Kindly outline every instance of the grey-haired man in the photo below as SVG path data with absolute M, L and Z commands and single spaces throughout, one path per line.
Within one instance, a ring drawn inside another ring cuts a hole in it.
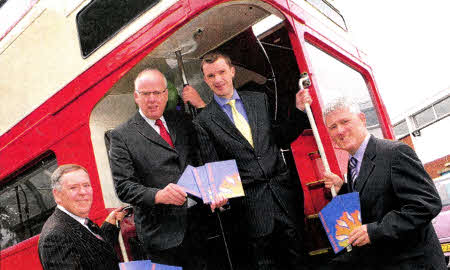
M 57 204 L 55 211 L 49 218 L 44 225 L 40 236 L 38 248 L 40 260 L 42 265 L 45 270 L 55 269 L 103 269 L 107 270 L 118 269 L 119 260 L 113 248 L 114 243 L 117 239 L 119 229 L 115 226 L 116 220 L 122 220 L 125 213 L 121 212 L 120 208 L 115 210 L 108 216 L 103 224 L 100 228 L 88 219 L 93 199 L 93 193 L 88 173 L 83 167 L 75 164 L 67 164 L 59 167 L 55 170 L 51 177 L 52 186 L 54 199 Z
M 344 98 L 340 98 L 330 103 L 324 110 L 324 119 L 330 135 L 336 146 L 349 153 L 348 180 L 346 184 L 339 176 L 331 173 L 325 175 L 325 184 L 328 189 L 333 185 L 339 194 L 350 192 L 359 192 L 361 207 L 362 226 L 355 229 L 349 234 L 349 241 L 354 248 L 351 252 L 343 252 L 331 262 L 338 269 L 349 267 L 356 269 L 446 269 L 444 257 L 431 221 L 440 211 L 442 206 L 440 198 L 431 180 L 414 151 L 407 145 L 400 142 L 380 139 L 370 135 L 366 127 L 366 119 L 356 103 Z

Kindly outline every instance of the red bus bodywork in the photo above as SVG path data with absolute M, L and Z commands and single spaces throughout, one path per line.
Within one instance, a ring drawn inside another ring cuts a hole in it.
M 197 15 L 219 4 L 229 2 L 213 0 L 197 1 L 181 0 L 145 26 L 92 66 L 73 80 L 31 113 L 0 137 L 0 181 L 20 172 L 28 163 L 51 151 L 55 154 L 58 164 L 75 163 L 82 165 L 89 171 L 93 189 L 95 195 L 90 217 L 98 223 L 106 216 L 107 212 L 101 190 L 91 139 L 89 120 L 93 108 L 119 79 L 163 41 Z M 369 66 L 361 61 L 358 50 L 354 46 L 350 52 L 343 48 L 339 37 L 323 32 L 324 26 L 318 21 L 302 10 L 294 1 L 268 0 L 264 1 L 280 11 L 286 18 L 290 26 L 290 37 L 300 71 L 311 73 L 311 64 L 303 44 L 307 41 L 361 73 L 366 81 L 380 121 L 380 125 L 385 138 L 393 139 L 393 135 L 388 115 L 380 97 Z M 297 168 L 308 166 L 310 170 L 298 170 L 305 196 L 305 215 L 308 217 L 317 213 L 328 201 L 329 197 L 320 182 L 322 168 L 317 155 L 317 147 L 310 132 L 305 132 L 292 146 Z M 13 246 L 0 251 L 0 269 L 41 269 L 37 249 L 38 235 Z M 334 148 L 322 120 L 322 105 L 319 89 L 315 89 L 316 81 L 313 75 L 311 91 L 313 99 L 318 101 L 311 105 L 330 165 L 332 171 L 341 175 L 345 172 L 346 156 Z

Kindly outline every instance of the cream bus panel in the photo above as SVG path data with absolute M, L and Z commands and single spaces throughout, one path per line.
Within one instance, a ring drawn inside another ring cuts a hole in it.
M 0 119 L 0 135 L 7 131 L 75 78 L 90 67 L 136 32 L 174 4 L 177 0 L 165 0 L 160 2 L 125 28 L 86 59 L 82 59 L 79 45 L 78 34 L 76 28 L 76 14 L 90 1 L 85 1 L 66 17 L 69 9 L 61 6 L 61 0 L 41 0 L 32 8 L 43 10 L 31 24 L 13 40 L 8 39 L 9 35 L 0 42 L 0 48 L 5 48 L 0 53 L 0 65 L 4 67 L 0 73 L 0 100 L 9 100 L 0 107 L 0 115 L 9 115 Z M 32 16 L 35 12 L 31 10 L 26 16 Z M 72 5 L 73 1 L 67 4 Z M 9 33 L 14 34 L 14 30 Z

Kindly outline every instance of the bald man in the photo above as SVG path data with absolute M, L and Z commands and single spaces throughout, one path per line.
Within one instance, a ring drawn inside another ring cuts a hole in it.
M 132 204 L 135 208 L 135 223 L 138 236 L 143 243 L 151 260 L 158 263 L 182 266 L 184 270 L 194 269 L 198 270 L 207 268 L 205 245 L 205 231 L 203 230 L 208 209 L 200 204 L 188 208 L 187 201 L 187 194 L 176 184 L 187 165 L 197 166 L 201 164 L 197 152 L 198 146 L 191 120 L 181 111 L 165 111 L 168 98 L 167 80 L 160 71 L 153 69 L 148 69 L 141 72 L 135 80 L 134 100 L 140 109 L 132 118 L 112 131 L 111 136 L 110 161 L 116 190 L 119 197 L 122 201 Z M 190 94 L 191 100 L 185 100 L 198 107 L 205 105 L 196 92 Z M 211 209 L 225 205 L 226 199 L 220 198 L 211 204 Z

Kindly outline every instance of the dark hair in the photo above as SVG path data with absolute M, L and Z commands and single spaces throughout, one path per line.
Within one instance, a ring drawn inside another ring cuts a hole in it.
M 229 56 L 223 53 L 216 51 L 215 52 L 211 52 L 206 54 L 203 58 L 201 64 L 201 70 L 203 73 L 203 66 L 206 64 L 210 64 L 215 62 L 219 59 L 221 58 L 225 60 L 226 64 L 230 67 L 233 67 L 231 60 Z
M 61 189 L 61 180 L 62 176 L 68 173 L 73 171 L 82 170 L 88 173 L 86 169 L 83 167 L 79 165 L 75 164 L 66 164 L 60 166 L 55 170 L 51 176 L 51 185 L 52 189 L 62 190 Z

